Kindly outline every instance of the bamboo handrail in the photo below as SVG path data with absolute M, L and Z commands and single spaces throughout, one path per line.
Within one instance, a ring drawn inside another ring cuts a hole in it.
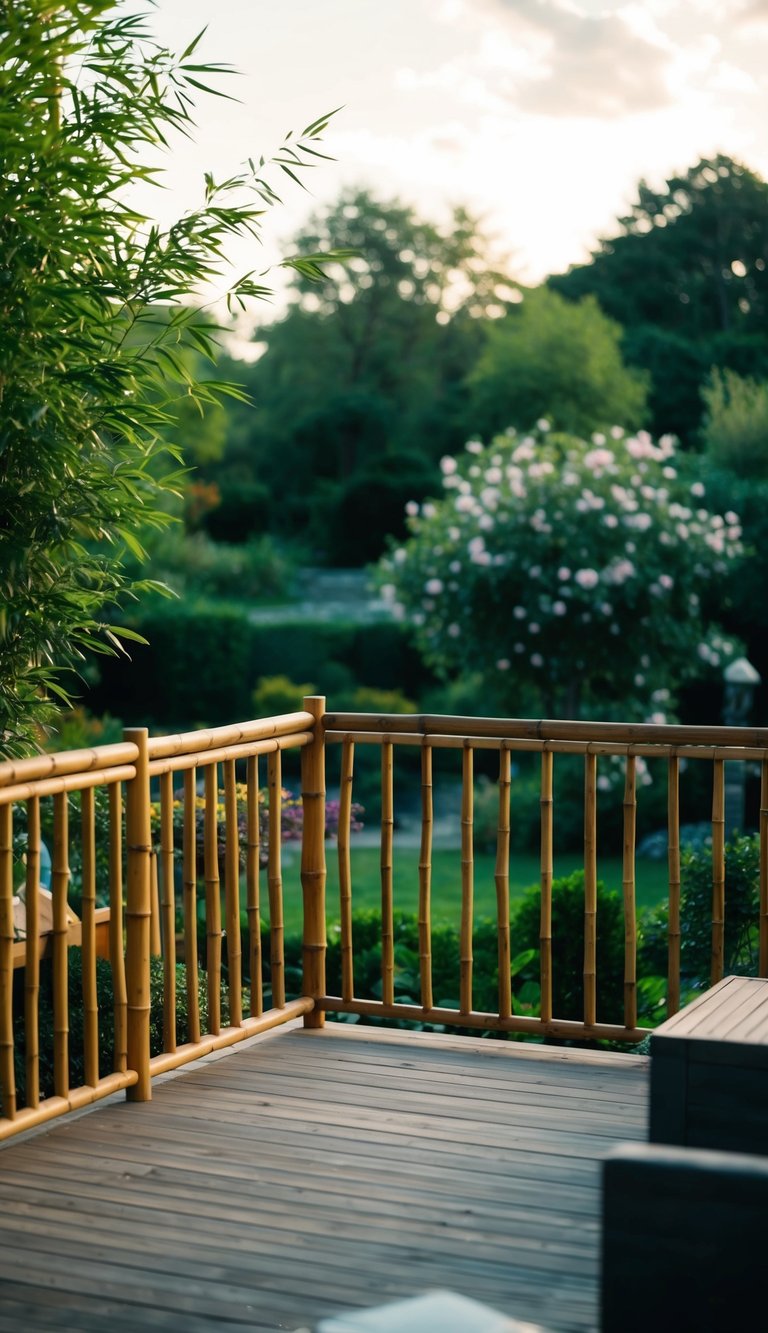
M 184 773 L 184 813 L 182 859 L 182 881 L 184 932 L 184 958 L 186 970 L 186 992 L 189 1040 L 196 1044 L 201 1036 L 199 993 L 197 918 L 197 836 L 195 775 L 191 769 Z
M 285 1005 L 285 978 L 283 900 L 281 841 L 282 801 L 282 773 L 280 752 L 276 751 L 268 756 L 269 826 L 268 859 L 268 884 L 270 923 L 270 965 L 273 1007 L 282 1009 Z
M 239 874 L 240 868 L 240 851 L 235 764 L 234 760 L 226 760 L 224 766 L 225 826 L 225 894 L 226 916 L 226 946 L 230 1024 L 237 1027 L 242 1021 L 242 940 L 240 924 Z
M 122 791 L 119 783 L 109 787 L 109 884 L 110 906 L 109 929 L 109 953 L 112 976 L 114 1004 L 114 1072 L 121 1073 L 127 1069 L 127 1003 L 124 946 L 123 903 L 122 807 Z
M 172 774 L 163 774 L 160 780 L 160 928 L 160 941 L 163 964 L 163 1042 L 165 1051 L 173 1051 L 176 1047 L 176 995 L 175 888 L 174 884 L 175 862 Z
M 712 842 L 712 937 L 711 985 L 715 984 L 723 978 L 724 962 L 725 879 L 725 822 L 724 767 L 723 761 L 717 760 L 713 767 Z
M 2 1093 L 2 1108 L 5 1119 L 13 1121 L 16 1115 L 16 1095 L 14 1055 L 13 1008 L 13 954 L 14 932 L 13 905 L 13 815 L 12 806 L 0 807 L 0 1086 Z
M 584 850 L 584 963 L 583 976 L 584 998 L 584 1023 L 592 1026 L 596 1024 L 597 983 L 597 958 L 596 954 L 597 924 L 597 757 L 589 753 L 585 758 Z
M 679 782 L 680 760 L 674 755 L 668 761 L 668 871 L 669 893 L 668 922 L 668 962 L 667 1017 L 671 1017 L 678 1012 L 680 1005 L 681 937 L 681 886 Z
M 136 769 L 132 764 L 122 766 L 105 768 L 80 774 L 76 773 L 58 777 L 42 778 L 22 784 L 0 788 L 0 806 L 58 794 L 62 792 L 77 792 L 113 783 L 132 780 L 136 775 Z
M 309 711 L 297 711 L 292 713 L 230 725 L 167 736 L 151 738 L 149 742 L 149 755 L 151 761 L 225 747 L 290 735 L 295 733 L 313 731 L 314 717 Z
M 553 872 L 553 756 L 551 750 L 544 750 L 541 756 L 541 793 L 540 798 L 541 820 L 541 894 L 540 917 L 540 978 L 541 996 L 540 1006 L 542 1022 L 549 1022 L 552 1017 L 552 894 Z
M 116 766 L 132 765 L 137 757 L 137 748 L 132 742 L 119 742 L 101 747 L 87 748 L 50 754 L 41 754 L 25 759 L 0 762 L 0 787 L 14 787 L 28 784 L 36 780 L 74 775 L 81 777 L 88 773 L 106 770 Z
M 215 1036 L 221 1028 L 221 963 L 222 941 L 220 889 L 218 846 L 218 769 L 216 763 L 211 763 L 205 770 L 204 849 L 205 902 L 206 918 L 206 961 L 209 1031 Z
M 433 1006 L 431 929 L 431 888 L 432 870 L 431 863 L 434 813 L 433 808 L 433 772 L 431 747 L 422 744 L 421 757 L 421 833 L 418 872 L 419 877 L 418 928 L 421 1004 L 426 1010 Z
M 351 858 L 350 848 L 354 759 L 354 743 L 348 742 L 343 745 L 340 779 L 340 794 L 338 828 L 338 857 L 340 900 L 340 932 L 342 995 L 345 1000 L 352 1000 L 354 993 Z
M 204 768 L 213 764 L 242 759 L 256 755 L 267 754 L 290 748 L 300 748 L 312 743 L 312 734 L 304 731 L 274 738 L 245 742 L 241 745 L 233 745 L 154 760 L 150 762 L 149 771 L 151 778 L 169 772 L 182 772 L 189 769 Z
M 303 701 L 306 711 L 310 713 L 313 723 L 313 742 L 301 751 L 301 778 L 303 821 L 301 860 L 301 877 L 304 917 L 303 946 L 303 996 L 314 999 L 314 1004 L 304 1014 L 304 1026 L 308 1028 L 322 1028 L 325 1021 L 323 1010 L 317 999 L 325 992 L 326 921 L 325 916 L 326 869 L 325 850 L 325 807 L 326 791 L 325 768 L 325 749 L 322 721 L 325 709 L 325 697 L 308 695 Z
M 393 800 L 393 746 L 385 741 L 381 754 L 381 802 L 382 806 L 380 867 L 381 871 L 382 995 L 385 1004 L 394 1002 L 394 918 L 393 895 L 393 839 L 394 823 Z
M 82 914 L 81 923 L 82 937 L 82 972 L 84 1063 L 84 1077 L 86 1086 L 96 1087 L 99 1077 L 99 1050 L 98 1003 L 96 977 L 95 918 L 96 904 L 96 853 L 94 792 L 90 789 L 82 793 Z
M 473 823 L 473 750 L 468 746 L 463 751 L 462 766 L 461 843 L 461 912 L 460 935 L 460 1011 L 463 1015 L 472 1011 L 473 959 L 473 906 L 474 884 Z
M 512 1013 L 510 919 L 510 879 L 509 872 L 510 838 L 511 754 L 508 750 L 501 750 L 500 755 L 499 780 L 499 807 L 495 875 L 497 906 L 499 1018 L 509 1018 Z
M 260 876 L 259 779 L 258 756 L 250 756 L 247 762 L 246 883 L 249 950 L 250 1006 L 251 1017 L 259 1017 L 263 1012 L 262 952 L 260 908 Z
M 636 970 L 637 948 L 635 858 L 636 848 L 636 758 L 628 755 L 626 762 L 623 808 L 624 819 L 623 838 L 623 872 L 622 876 L 625 944 L 624 975 L 624 997 L 625 1025 L 629 1028 L 637 1027 L 637 981 Z
M 417 747 L 427 746 L 435 749 L 463 749 L 468 743 L 474 750 L 497 750 L 505 748 L 520 753 L 540 753 L 547 751 L 556 754 L 614 756 L 623 758 L 629 755 L 658 759 L 673 756 L 711 762 L 717 759 L 736 761 L 761 761 L 768 758 L 768 750 L 762 747 L 736 747 L 689 744 L 564 740 L 544 740 L 511 736 L 487 736 L 471 734 L 451 734 L 412 732 L 389 733 L 364 730 L 328 730 L 325 735 L 326 744 L 341 743 L 347 740 L 362 744 L 380 744 L 387 743 Z
M 543 1019 L 525 1015 L 514 1015 L 505 1019 L 494 1013 L 475 1011 L 462 1015 L 455 1009 L 435 1007 L 425 1012 L 420 1005 L 400 1003 L 386 1004 L 379 1001 L 356 998 L 350 1002 L 344 1002 L 341 997 L 321 996 L 319 1002 L 327 1012 L 360 1014 L 465 1028 L 526 1034 L 539 1037 L 551 1037 L 576 1040 L 606 1040 L 625 1043 L 636 1043 L 648 1036 L 653 1029 L 645 1027 L 629 1029 L 620 1024 L 599 1023 L 590 1028 L 578 1020 Z
M 555 719 L 514 719 L 402 714 L 326 713 L 323 724 L 326 732 L 386 733 L 392 738 L 400 733 L 413 733 L 422 736 L 436 734 L 465 737 L 527 738 L 548 741 L 568 740 L 615 741 L 631 744 L 641 742 L 665 745 L 728 745 L 768 750 L 768 727 L 742 727 L 576 721 Z

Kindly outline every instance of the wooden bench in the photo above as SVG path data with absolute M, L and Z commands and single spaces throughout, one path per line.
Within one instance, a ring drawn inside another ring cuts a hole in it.
M 731 976 L 723 980 L 656 1029 L 650 1040 L 651 1056 L 650 1142 L 768 1155 L 768 979 Z

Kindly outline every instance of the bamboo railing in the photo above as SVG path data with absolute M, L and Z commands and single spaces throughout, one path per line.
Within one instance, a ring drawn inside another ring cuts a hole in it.
M 712 982 L 722 977 L 727 905 L 725 898 L 725 762 L 758 763 L 761 769 L 759 975 L 768 977 L 768 729 L 402 715 L 328 714 L 323 719 L 326 746 L 342 746 L 342 796 L 339 833 L 343 975 L 342 996 L 316 995 L 317 1009 L 446 1026 L 564 1038 L 637 1042 L 651 1030 L 638 1024 L 636 845 L 638 806 L 637 759 L 666 760 L 667 776 L 669 917 L 666 1012 L 677 1013 L 681 1000 L 680 761 L 694 760 L 712 765 Z M 553 871 L 557 824 L 553 778 L 557 755 L 584 756 L 583 1019 L 564 1018 L 553 1011 Z M 382 769 L 382 999 L 355 996 L 352 971 L 353 866 L 349 848 L 352 799 L 352 759 L 356 746 L 380 746 Z M 513 810 L 512 755 L 532 752 L 540 755 L 540 840 L 539 1015 L 516 1012 L 509 970 L 515 942 L 510 935 L 510 793 Z M 433 1004 L 430 899 L 433 873 L 433 753 L 439 750 L 461 750 L 459 1001 L 457 1009 Z M 597 857 L 598 853 L 598 759 L 613 756 L 624 760 L 622 906 L 624 925 L 624 1002 L 622 1015 L 599 1016 Z M 421 748 L 421 843 L 419 857 L 418 925 L 421 1003 L 396 1001 L 393 932 L 395 842 L 393 838 L 395 752 L 401 747 Z M 499 805 L 495 874 L 498 951 L 498 1012 L 473 1009 L 473 899 L 475 872 L 473 845 L 473 753 L 497 749 Z
M 172 736 L 150 737 L 144 728 L 127 730 L 120 744 L 0 764 L 0 1139 L 122 1090 L 136 1102 L 151 1098 L 153 1077 L 293 1019 L 320 1028 L 327 1012 L 543 1037 L 637 1042 L 648 1031 L 638 1023 L 636 841 L 643 796 L 638 783 L 638 758 L 662 761 L 667 769 L 668 891 L 667 1013 L 681 1004 L 681 915 L 680 783 L 683 759 L 712 765 L 711 976 L 722 977 L 726 936 L 725 764 L 750 762 L 760 770 L 759 974 L 768 977 L 768 730 L 399 715 L 325 714 L 325 700 L 311 697 L 293 714 Z M 556 1013 L 557 940 L 553 935 L 553 877 L 558 824 L 555 773 L 561 755 L 584 756 L 583 1017 Z M 515 815 L 514 754 L 538 753 L 540 770 L 539 1014 L 518 1011 L 511 972 L 516 943 L 510 925 L 511 836 Z M 381 999 L 355 994 L 353 788 L 361 747 L 380 747 Z M 460 749 L 461 808 L 455 833 L 460 872 L 457 1006 L 435 1003 L 433 981 L 434 753 Z M 624 926 L 624 1012 L 602 1013 L 598 953 L 599 765 L 606 756 L 624 761 L 622 906 Z M 398 754 L 405 747 L 419 747 L 421 828 L 414 888 L 418 896 L 418 999 L 398 1000 L 396 947 Z M 498 751 L 498 811 L 494 873 L 498 969 L 497 1010 L 478 1010 L 474 899 L 481 863 L 475 860 L 475 760 L 484 751 Z M 300 874 L 303 906 L 302 995 L 287 996 L 284 936 L 284 869 L 282 853 L 283 751 L 300 753 L 303 818 Z M 326 993 L 326 752 L 335 745 L 340 749 L 339 858 L 340 996 Z M 83 920 L 73 922 L 68 897 L 73 857 L 79 857 Z M 113 1003 L 99 1005 L 100 953 L 110 968 Z M 44 903 L 40 872 L 44 843 L 51 852 L 51 904 Z M 82 1012 L 83 1052 L 75 1053 L 70 1035 L 72 1003 Z M 26 899 L 25 939 L 17 941 L 13 911 L 18 893 Z M 72 948 L 80 946 L 82 983 L 73 1001 Z M 52 1012 L 51 1032 L 41 1031 L 43 1000 Z M 110 1036 L 111 1068 L 105 1068 L 104 1035 Z M 19 821 L 23 822 L 24 866 L 19 861 Z M 266 848 L 260 835 L 260 809 L 266 822 Z M 76 1053 L 83 1077 L 72 1079 Z
M 317 724 L 323 701 L 310 699 L 304 712 L 181 735 L 150 738 L 145 729 L 127 730 L 120 744 L 0 764 L 0 1138 L 8 1137 L 125 1088 L 132 1101 L 150 1099 L 152 1077 L 313 1010 L 312 994 L 285 1001 L 281 858 L 281 756 L 289 748 L 314 757 L 305 791 L 314 793 L 314 820 L 306 821 L 304 857 L 312 895 L 318 895 L 318 867 L 324 867 L 324 746 Z M 260 918 L 259 755 L 268 755 L 269 805 L 270 1005 L 265 1012 Z M 310 906 L 307 948 L 315 953 L 314 991 L 323 990 L 324 909 L 321 901 Z M 46 841 L 51 853 L 51 930 L 41 934 L 41 812 L 48 812 Z M 82 1013 L 82 1075 L 72 1087 L 71 1005 Z M 75 924 L 67 902 L 74 845 L 78 851 L 82 892 L 81 921 Z M 111 1014 L 99 1011 L 98 953 L 107 953 L 114 999 Z M 240 868 L 244 870 L 249 979 L 243 991 Z M 70 979 L 71 949 L 80 946 L 81 992 L 74 999 Z M 23 941 L 17 942 L 14 913 L 20 892 L 26 915 Z M 41 997 L 45 991 L 52 1009 L 52 1032 L 41 1032 Z M 111 1070 L 104 1069 L 104 1036 L 113 1053 Z M 14 810 L 25 816 L 14 847 Z M 203 922 L 198 917 L 198 883 L 204 890 Z M 22 966 L 24 986 L 14 985 L 14 972 Z M 101 922 L 109 944 L 100 948 Z M 237 783 L 238 764 L 243 774 L 245 791 Z M 80 805 L 73 817 L 69 804 L 74 797 Z

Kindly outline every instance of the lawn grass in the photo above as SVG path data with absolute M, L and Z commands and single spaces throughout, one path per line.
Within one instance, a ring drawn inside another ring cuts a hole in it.
M 432 859 L 432 918 L 434 922 L 460 923 L 461 871 L 459 850 L 435 850 Z M 353 838 L 352 863 L 352 903 L 354 911 L 380 908 L 381 887 L 378 849 L 374 847 L 355 847 Z M 396 910 L 416 914 L 418 898 L 418 848 L 394 848 L 394 901 Z M 303 915 L 301 901 L 298 848 L 289 844 L 284 850 L 284 914 L 286 931 L 301 931 Z M 496 915 L 495 855 L 477 853 L 474 867 L 474 914 L 476 920 Z M 667 867 L 664 861 L 637 860 L 637 907 L 653 907 L 666 898 L 668 889 Z M 529 887 L 539 883 L 540 867 L 538 854 L 513 852 L 510 863 L 510 897 L 513 902 Z M 328 844 L 327 916 L 329 923 L 339 920 L 339 890 L 338 865 L 335 848 Z M 603 857 L 598 860 L 598 876 L 608 888 L 622 894 L 622 863 L 620 857 Z M 554 866 L 555 877 L 567 875 L 580 867 L 578 852 L 556 855 Z

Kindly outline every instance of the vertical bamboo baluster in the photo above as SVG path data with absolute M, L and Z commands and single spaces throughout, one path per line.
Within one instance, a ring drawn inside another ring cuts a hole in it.
M 320 998 L 326 993 L 326 911 L 325 907 L 326 873 L 325 847 L 326 817 L 325 741 L 323 727 L 326 699 L 322 696 L 305 696 L 302 708 L 314 717 L 313 742 L 301 750 L 301 768 L 303 817 L 301 871 L 304 921 L 303 934 L 303 995 Z M 325 1020 L 324 1010 L 316 1007 L 304 1016 L 304 1028 L 323 1028 Z
M 764 759 L 761 765 L 761 780 L 759 826 L 760 854 L 759 889 L 759 976 L 768 978 L 768 760 Z
M 68 855 L 69 828 L 68 823 L 68 797 L 66 793 L 59 793 L 53 797 L 54 827 L 51 885 L 52 889 L 53 937 L 53 991 L 54 1091 L 56 1096 L 67 1098 L 69 1091 L 69 1058 L 68 965 L 68 922 L 67 899 L 70 873 Z
M 272 1007 L 282 1008 L 285 1004 L 284 941 L 282 866 L 281 851 L 282 788 L 282 758 L 280 750 L 268 754 L 269 824 L 268 868 L 268 885 L 270 912 L 270 966 L 272 982 Z
M 246 840 L 246 877 L 249 944 L 250 1008 L 251 1016 L 260 1016 L 263 1012 L 262 955 L 260 905 L 260 872 L 259 785 L 258 756 L 251 756 L 247 762 L 247 817 Z
M 462 890 L 460 940 L 460 1012 L 469 1013 L 472 1009 L 474 861 L 473 853 L 473 753 L 471 747 L 467 744 L 463 750 L 462 767 L 461 846 L 461 882 Z
M 541 821 L 541 898 L 540 921 L 540 986 L 541 990 L 540 1011 L 542 1022 L 550 1022 L 552 1018 L 552 892 L 553 870 L 553 755 L 551 751 L 544 749 L 541 756 L 541 792 L 540 799 Z
M 160 909 L 161 943 L 163 963 L 163 1050 L 169 1053 L 176 1051 L 176 969 L 175 946 L 175 888 L 174 884 L 175 862 L 173 815 L 173 775 L 169 772 L 160 776 L 160 886 L 161 894 Z
M 429 1010 L 433 1005 L 431 938 L 431 897 L 433 818 L 433 777 L 432 748 L 425 739 L 421 753 L 421 806 L 422 812 L 419 868 L 418 936 L 419 940 L 421 1002 L 423 1008 Z
M 99 1076 L 98 1049 L 98 1008 L 97 997 L 95 931 L 96 887 L 95 796 L 94 788 L 81 792 L 82 830 L 82 968 L 84 1043 L 84 1076 L 86 1086 L 96 1087 Z
M 162 952 L 160 903 L 158 860 L 156 850 L 151 851 L 150 874 L 150 952 L 153 957 L 160 957 Z
M 511 752 L 501 743 L 499 772 L 499 809 L 495 875 L 497 904 L 498 942 L 498 978 L 499 1018 L 510 1018 L 512 1011 L 511 976 L 511 956 L 509 910 L 510 806 L 511 780 Z
M 341 954 L 342 980 L 342 998 L 346 1001 L 352 1001 L 354 994 L 352 916 L 351 857 L 350 851 L 352 794 L 354 757 L 354 742 L 345 739 L 342 746 L 338 832 L 338 852 L 340 899 Z
M 381 873 L 382 964 L 382 998 L 384 1004 L 394 1004 L 394 925 L 393 886 L 393 833 L 394 827 L 393 804 L 393 742 L 386 739 L 382 744 L 381 759 L 381 790 L 382 802 L 380 867 Z
M 597 967 L 596 950 L 597 928 L 597 756 L 589 752 L 585 757 L 584 849 L 585 887 L 584 956 L 584 1021 L 586 1025 L 594 1025 L 597 1020 Z
M 39 1104 L 39 902 L 40 850 L 40 821 L 39 798 L 33 797 L 27 803 L 27 852 L 25 900 L 26 912 L 25 991 L 26 1085 L 26 1105 L 35 1109 Z
M 668 870 L 669 892 L 668 925 L 668 960 L 667 1017 L 671 1017 L 678 1012 L 680 1004 L 681 930 L 680 907 L 681 876 L 680 857 L 679 757 L 671 755 L 668 762 Z
M 3 1115 L 10 1120 L 16 1116 L 16 1093 L 14 1059 L 13 1016 L 13 954 L 14 932 L 13 908 L 13 811 L 10 804 L 0 805 L 0 1079 Z
M 623 807 L 624 817 L 623 846 L 623 892 L 625 949 L 624 972 L 624 1020 L 626 1028 L 635 1028 L 637 1024 L 637 985 L 636 968 L 637 946 L 635 865 L 636 837 L 636 757 L 628 753 L 626 761 L 625 783 Z
M 210 764 L 205 767 L 204 856 L 206 914 L 206 962 L 208 990 L 209 1031 L 215 1036 L 221 1031 L 221 963 L 222 941 L 218 835 L 218 764 Z
M 110 843 L 109 848 L 109 880 L 110 902 L 109 948 L 114 1000 L 114 1072 L 124 1072 L 127 1068 L 127 1004 L 123 928 L 123 875 L 122 852 L 122 791 L 119 782 L 109 786 Z
M 239 887 L 240 849 L 235 764 L 235 760 L 226 760 L 224 766 L 225 820 L 226 849 L 225 854 L 225 887 L 228 987 L 230 1018 L 230 1026 L 240 1026 L 242 1022 L 242 938 L 240 922 L 240 896 Z
M 184 816 L 182 862 L 184 934 L 184 955 L 186 970 L 186 990 L 188 1021 L 188 1041 L 199 1042 L 201 1035 L 199 997 L 197 895 L 197 811 L 196 774 L 192 769 L 184 772 Z
M 126 910 L 127 1061 L 129 1069 L 138 1073 L 138 1082 L 126 1091 L 130 1101 L 146 1101 L 151 1099 L 150 1057 L 150 1005 L 151 828 L 148 735 L 146 728 L 125 729 L 124 739 L 136 745 L 138 753 L 135 763 L 135 776 L 126 785 L 127 898 Z
M 713 883 L 712 914 L 711 985 L 715 984 L 723 978 L 724 964 L 725 879 L 725 852 L 724 761 L 715 759 L 713 763 L 712 847 L 712 879 Z

